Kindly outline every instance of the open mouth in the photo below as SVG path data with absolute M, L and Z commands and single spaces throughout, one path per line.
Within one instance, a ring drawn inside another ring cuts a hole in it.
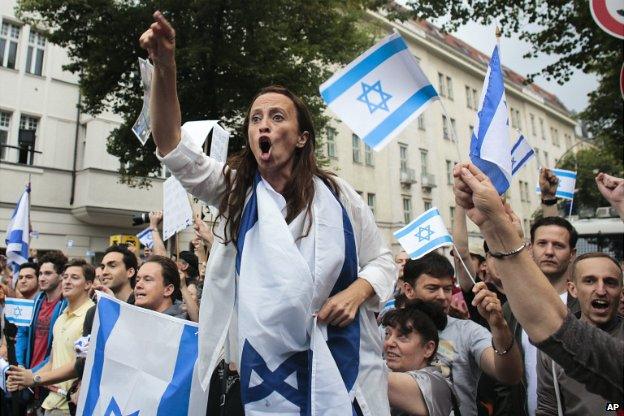
M 267 154 L 269 151 L 271 147 L 271 143 L 269 138 L 265 136 L 264 136 L 260 138 L 259 143 L 260 149 L 262 154 Z
M 590 302 L 593 308 L 604 311 L 608 309 L 610 304 L 609 303 L 608 301 L 600 299 L 596 299 Z
M 386 357 L 386 358 L 390 358 L 392 359 L 397 358 L 400 356 L 397 354 L 389 351 L 385 353 Z

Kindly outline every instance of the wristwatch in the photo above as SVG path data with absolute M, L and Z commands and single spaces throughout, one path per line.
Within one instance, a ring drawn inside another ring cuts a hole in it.
M 545 199 L 543 197 L 541 201 L 543 205 L 550 206 L 555 205 L 557 202 L 557 198 L 551 198 Z
M 36 374 L 33 378 L 34 386 L 38 386 L 42 381 L 42 379 L 40 375 Z

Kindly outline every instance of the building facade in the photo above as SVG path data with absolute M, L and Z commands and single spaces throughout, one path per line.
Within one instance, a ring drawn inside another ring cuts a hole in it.
M 96 256 L 107 247 L 109 236 L 115 234 L 136 234 L 141 228 L 130 227 L 132 213 L 162 209 L 162 178 L 155 178 L 150 189 L 131 188 L 118 182 L 119 161 L 106 152 L 106 138 L 123 120 L 114 114 L 104 113 L 94 117 L 80 113 L 77 106 L 80 100 L 77 76 L 62 70 L 69 58 L 63 49 L 46 41 L 42 33 L 16 19 L 13 14 L 14 2 L 2 2 L 0 6 L 0 187 L 0 234 L 4 234 L 15 204 L 28 181 L 32 182 L 31 221 L 35 233 L 30 246 L 40 249 L 63 249 L 72 257 Z M 380 15 L 371 13 L 370 18 L 389 32 L 396 29 L 404 36 L 421 66 L 440 94 L 442 105 L 436 101 L 418 119 L 380 152 L 373 152 L 343 124 L 334 118 L 326 132 L 325 149 L 332 169 L 352 184 L 370 206 L 384 235 L 395 251 L 399 249 L 391 233 L 429 208 L 437 205 L 449 228 L 453 220 L 455 207 L 451 170 L 455 162 L 468 159 L 469 140 L 489 58 L 454 37 L 443 34 L 426 22 L 398 24 L 388 22 Z M 539 207 L 539 197 L 535 192 L 538 163 L 552 168 L 560 157 L 577 143 L 574 132 L 575 122 L 557 98 L 536 86 L 524 86 L 519 75 L 506 69 L 506 91 L 512 126 L 522 132 L 539 154 L 515 178 L 507 197 L 523 221 L 526 234 L 532 212 Z M 471 237 L 477 245 L 478 234 L 472 226 Z M 184 244 L 191 238 L 188 232 L 180 242 Z

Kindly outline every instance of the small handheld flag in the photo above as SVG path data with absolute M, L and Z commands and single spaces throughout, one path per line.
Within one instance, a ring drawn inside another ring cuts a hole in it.
M 417 259 L 434 250 L 440 247 L 453 245 L 452 238 L 447 229 L 437 208 L 431 208 L 407 225 L 393 234 L 403 248 L 409 255 L 411 259 Z
M 146 229 L 142 231 L 136 235 L 139 240 L 141 244 L 148 248 L 153 248 L 153 243 L 154 245 L 153 239 L 152 232 L 151 228 L 146 228 Z
M 556 192 L 555 197 L 570 200 L 574 200 L 574 194 L 576 178 L 576 172 L 567 170 L 559 169 L 550 169 L 556 176 L 559 181 Z M 536 193 L 541 194 L 539 186 L 539 179 L 536 188 Z
M 18 270 L 20 265 L 28 261 L 30 228 L 29 219 L 29 205 L 30 183 L 26 188 L 17 204 L 7 227 L 5 242 L 6 244 L 6 254 L 8 262 L 8 266 L 13 270 L 13 288 L 17 282 Z
M 518 132 L 518 138 L 516 142 L 513 146 L 511 152 L 512 171 L 512 175 L 515 175 L 535 154 L 534 150 L 522 134 Z
M 34 305 L 34 300 L 11 298 L 6 298 L 5 303 L 4 314 L 7 320 L 17 326 L 29 326 L 32 320 Z
M 503 194 L 510 185 L 512 176 L 511 149 L 509 141 L 509 123 L 508 110 L 506 105 L 505 90 L 499 54 L 499 48 L 497 44 L 492 54 L 484 82 L 483 90 L 470 146 L 470 157 L 473 163 L 489 177 L 499 194 Z
M 434 100 L 439 98 L 437 93 L 419 66 L 404 40 L 399 34 L 395 33 L 385 38 L 363 54 L 320 86 L 320 94 L 327 105 L 334 112 L 367 144 L 375 150 L 379 150 L 406 127 L 414 119 Z

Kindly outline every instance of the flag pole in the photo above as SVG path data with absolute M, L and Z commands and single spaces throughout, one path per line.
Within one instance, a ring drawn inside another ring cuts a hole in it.
M 467 274 L 470 278 L 474 286 L 475 283 L 476 284 L 475 278 L 472 275 L 470 271 L 460 255 L 459 254 L 458 250 L 454 243 L 453 244 L 454 252 L 457 257 L 460 261 L 463 267 Z

